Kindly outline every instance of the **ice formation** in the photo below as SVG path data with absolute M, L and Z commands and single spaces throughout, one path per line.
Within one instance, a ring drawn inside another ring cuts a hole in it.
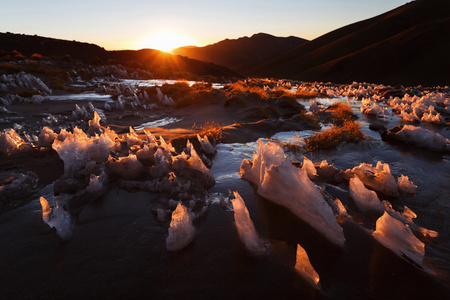
M 402 141 L 406 143 L 414 144 L 421 147 L 428 148 L 432 150 L 443 151 L 450 151 L 450 141 L 441 135 L 430 130 L 415 126 L 411 125 L 404 125 L 400 131 L 390 134 L 396 139 Z
M 369 211 L 371 210 L 381 212 L 385 209 L 382 204 L 378 198 L 375 192 L 367 189 L 356 174 L 354 177 L 350 179 L 349 184 L 350 197 L 353 199 L 357 207 L 362 211 Z
M 423 260 L 425 252 L 425 246 L 420 240 L 415 237 L 409 228 L 400 221 L 392 217 L 386 212 L 376 221 L 376 229 L 372 235 L 376 240 L 399 256 L 408 260 L 412 261 L 420 267 L 422 268 L 426 268 L 423 263 Z
M 51 208 L 48 202 L 44 197 L 40 197 L 40 201 L 42 209 L 42 218 L 45 223 L 49 225 L 50 228 L 55 228 L 58 236 L 63 240 L 68 240 L 72 237 L 73 233 L 74 226 L 74 222 L 69 212 L 64 209 L 64 202 L 69 201 L 65 195 L 61 196 L 54 197 L 54 206 L 55 207 Z
M 360 109 L 363 114 L 376 115 L 384 115 L 388 112 L 386 107 L 381 107 L 379 104 L 375 103 L 371 103 L 373 102 L 369 99 L 364 99 L 366 98 L 362 99 L 362 104 Z
M 209 140 L 206 134 L 203 138 L 198 135 L 197 134 L 197 139 L 198 139 L 201 145 L 202 149 L 205 154 L 211 155 L 215 153 L 215 149 L 209 141 Z
M 435 238 L 438 236 L 438 232 L 424 228 L 415 224 L 412 220 L 418 216 L 410 209 L 405 205 L 402 213 L 395 211 L 391 204 L 387 201 L 382 201 L 386 212 L 392 217 L 400 221 L 405 224 L 415 233 L 420 234 L 425 237 Z
M 240 238 L 244 245 L 246 249 L 251 255 L 258 256 L 263 256 L 266 252 L 266 248 L 263 243 L 262 243 L 258 234 L 251 219 L 247 208 L 243 200 L 238 192 L 234 192 L 235 199 L 232 200 L 234 212 L 234 216 L 237 230 Z
M 399 191 L 406 192 L 404 193 L 414 194 L 416 190 L 417 186 L 413 184 L 413 182 L 409 180 L 409 177 L 402 174 L 399 178 L 398 176 L 398 187 Z
M 25 142 L 16 132 L 14 129 L 10 129 L 10 130 L 0 133 L 0 151 L 5 155 L 15 154 L 19 153 L 23 151 L 28 151 L 32 149 L 30 145 Z
M 317 171 L 312 161 L 305 156 L 303 158 L 303 162 L 302 169 L 305 169 L 310 179 L 315 179 L 313 178 L 317 177 Z
M 199 171 L 202 175 L 205 185 L 209 187 L 214 185 L 215 183 L 215 179 L 211 172 L 210 171 L 205 165 L 202 160 L 198 155 L 196 151 L 189 141 L 188 140 L 187 144 L 187 148 L 191 149 L 190 150 L 190 155 L 191 155 L 187 161 L 188 163 L 189 168 L 195 170 Z
M 119 175 L 124 178 L 136 178 L 144 172 L 144 167 L 134 154 L 130 154 L 126 157 L 121 157 L 116 160 L 110 156 L 108 159 L 108 167 L 110 171 L 114 174 Z
M 267 199 L 288 209 L 302 220 L 309 224 L 333 243 L 340 246 L 343 246 L 345 239 L 342 229 L 337 222 L 334 216 L 331 208 L 326 202 L 314 184 L 308 177 L 306 170 L 296 168 L 292 164 L 286 157 L 282 148 L 277 144 L 270 142 L 266 144 L 259 140 L 256 154 L 253 154 L 253 162 L 245 158 L 241 164 L 241 177 L 251 182 L 256 185 L 258 194 Z
M 108 181 L 107 174 L 102 170 L 100 175 L 98 176 L 94 174 L 91 174 L 89 179 L 89 183 L 87 187 L 86 188 L 86 192 L 91 193 L 97 193 L 103 191 L 105 186 L 106 185 Z
M 302 247 L 298 244 L 297 246 L 295 270 L 316 289 L 321 289 L 320 278 L 318 274 L 315 270 L 311 263 L 307 254 L 303 247 Z
M 177 206 L 172 214 L 172 218 L 170 223 L 169 234 L 166 240 L 166 247 L 168 251 L 176 251 L 180 250 L 184 248 L 193 241 L 196 235 L 195 227 L 193 226 L 192 219 L 190 213 L 187 208 L 180 203 L 179 202 Z
M 95 109 L 94 111 L 94 118 L 88 122 L 89 126 L 88 132 L 90 135 L 99 134 L 103 133 L 102 126 L 100 125 L 100 121 L 101 119 L 97 111 Z M 91 102 L 90 104 L 92 105 Z
M 374 190 L 382 193 L 387 196 L 397 197 L 399 196 L 397 183 L 394 178 L 391 174 L 389 165 L 386 163 L 382 164 L 379 160 L 375 168 L 370 164 L 362 163 L 358 166 L 347 170 L 344 172 L 348 175 L 354 174 L 358 176 L 365 186 L 369 187 Z
M 55 139 L 56 139 L 57 135 L 53 130 L 45 126 L 39 135 L 38 140 L 38 147 L 50 147 Z
M 73 134 L 66 131 L 61 131 L 60 136 L 62 133 L 64 140 L 61 141 L 59 134 L 52 144 L 53 149 L 58 152 L 59 157 L 64 161 L 64 167 L 65 173 L 72 173 L 78 171 L 91 161 L 95 161 L 99 163 L 104 162 L 108 159 L 110 152 L 115 148 L 117 136 L 115 132 L 107 128 L 103 134 L 88 138 L 86 134 L 79 128 L 75 127 Z
M 167 106 L 174 106 L 174 102 L 172 98 L 167 96 L 168 95 L 164 95 L 158 87 L 156 88 L 157 94 L 157 98 L 162 105 Z
M 446 124 L 445 120 L 434 108 L 434 106 L 430 105 L 427 111 L 424 112 L 422 117 L 420 121 L 424 122 L 432 123 L 440 125 L 444 125 Z

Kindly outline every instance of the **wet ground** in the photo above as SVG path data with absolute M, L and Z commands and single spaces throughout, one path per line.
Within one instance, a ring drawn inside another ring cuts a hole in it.
M 165 246 L 169 223 L 158 223 L 151 210 L 170 200 L 160 195 L 144 192 L 130 192 L 114 187 L 102 198 L 87 205 L 82 211 L 77 221 L 73 237 L 69 242 L 60 242 L 53 231 L 43 222 L 39 197 L 51 191 L 51 180 L 39 185 L 39 190 L 28 197 L 26 204 L 0 214 L 0 299 L 46 298 L 53 299 L 69 298 L 84 299 L 99 298 L 122 299 L 150 298 L 159 299 L 241 299 L 245 298 L 262 299 L 414 299 L 437 299 L 450 297 L 450 157 L 444 154 L 400 144 L 389 144 L 381 140 L 379 133 L 367 129 L 370 123 L 381 122 L 388 128 L 398 125 L 400 121 L 395 115 L 383 119 L 361 115 L 359 111 L 359 101 L 350 99 L 349 104 L 356 110 L 364 133 L 372 138 L 360 144 L 344 144 L 337 149 L 306 154 L 314 163 L 324 160 L 343 170 L 365 163 L 388 162 L 393 176 L 407 175 L 418 187 L 415 195 L 390 200 L 395 210 L 407 206 L 417 214 L 417 225 L 439 232 L 439 238 L 423 240 L 426 246 L 425 263 L 435 274 L 430 275 L 395 255 L 372 238 L 371 233 L 375 224 L 360 224 L 357 216 L 341 223 L 346 239 L 345 249 L 339 249 L 330 244 L 313 229 L 284 208 L 258 196 L 251 184 L 240 178 L 239 169 L 242 159 L 251 157 L 256 148 L 256 142 L 218 144 L 211 171 L 216 179 L 216 185 L 208 191 L 213 200 L 207 215 L 196 222 L 197 236 L 191 245 L 177 253 L 168 253 Z M 258 259 L 249 257 L 237 235 L 232 208 L 228 200 L 228 190 L 239 192 L 246 204 L 257 231 L 270 246 L 268 256 Z M 307 251 L 311 262 L 320 276 L 322 287 L 321 291 L 316 291 L 294 271 L 295 251 L 298 242 Z M 345 204 L 351 203 L 346 187 L 323 184 L 327 192 Z M 307 135 L 312 132 L 290 132 L 278 134 L 274 138 L 287 140 Z M 294 161 L 301 161 L 303 154 L 287 151 L 288 156 Z M 450 133 L 441 127 L 434 130 L 449 138 Z M 228 206 L 219 205 L 223 198 Z M 159 119 L 168 121 L 168 116 L 164 115 Z

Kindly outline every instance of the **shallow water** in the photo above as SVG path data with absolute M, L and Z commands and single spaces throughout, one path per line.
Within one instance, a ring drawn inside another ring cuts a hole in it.
M 46 192 L 37 193 L 35 199 L 28 204 L 0 215 L 0 276 L 0 298 L 104 298 L 125 299 L 148 298 L 163 299 L 186 298 L 219 299 L 251 298 L 270 299 L 288 298 L 309 299 L 432 299 L 449 297 L 450 273 L 450 157 L 437 153 L 408 146 L 386 144 L 379 138 L 379 134 L 366 129 L 370 122 L 380 122 L 377 118 L 359 116 L 364 132 L 371 135 L 372 140 L 358 145 L 342 145 L 336 150 L 318 152 L 307 156 L 314 162 L 327 161 L 344 170 L 358 165 L 362 162 L 376 164 L 377 160 L 389 164 L 394 177 L 405 174 L 418 186 L 416 195 L 390 200 L 396 210 L 406 205 L 418 215 L 415 221 L 418 225 L 439 232 L 439 238 L 425 241 L 426 247 L 425 263 L 436 273 L 431 277 L 374 241 L 371 235 L 372 226 L 363 226 L 356 221 L 349 220 L 341 224 L 346 238 L 345 249 L 338 249 L 328 243 L 313 229 L 286 210 L 258 196 L 250 184 L 240 179 L 239 170 L 242 159 L 251 158 L 256 149 L 256 142 L 244 144 L 219 144 L 211 171 L 216 179 L 216 185 L 208 191 L 213 200 L 208 214 L 197 222 L 197 237 L 190 246 L 178 253 L 166 252 L 165 241 L 169 224 L 156 222 L 152 209 L 168 203 L 168 199 L 160 195 L 143 192 L 131 193 L 114 187 L 105 197 L 87 205 L 80 214 L 72 240 L 65 243 L 59 242 L 54 232 L 42 220 L 38 196 Z M 246 204 L 257 231 L 270 245 L 267 257 L 260 259 L 251 258 L 246 253 L 237 235 L 231 203 L 226 207 L 220 206 L 220 199 L 228 200 L 229 190 L 239 192 Z M 320 276 L 323 290 L 316 292 L 294 271 L 296 246 L 298 242 L 306 249 L 312 264 Z M 323 185 L 326 191 L 346 204 L 351 202 L 345 186 Z M 296 133 L 278 133 L 274 138 L 288 140 L 298 134 L 312 134 L 308 132 Z M 302 161 L 302 153 L 287 152 L 293 161 Z M 394 116 L 388 116 L 386 128 L 399 121 Z M 355 100 L 352 106 L 359 107 Z
M 66 100 L 73 101 L 101 101 L 110 103 L 114 103 L 115 101 L 113 100 L 111 95 L 100 94 L 96 93 L 77 93 L 77 94 L 55 95 L 45 96 L 45 100 L 68 101 Z
M 154 121 L 147 122 L 136 126 L 133 126 L 135 130 L 141 130 L 147 127 L 160 127 L 175 123 L 180 121 L 182 119 L 171 117 L 165 117 L 165 118 Z

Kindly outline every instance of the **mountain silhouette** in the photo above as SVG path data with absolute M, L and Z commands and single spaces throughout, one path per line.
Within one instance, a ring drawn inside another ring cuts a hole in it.
M 11 51 L 15 50 L 26 56 L 30 56 L 35 53 L 41 54 L 45 57 L 62 57 L 69 54 L 71 58 L 87 61 L 88 63 L 94 60 L 106 63 L 118 63 L 137 67 L 148 70 L 158 77 L 165 78 L 173 77 L 178 78 L 192 78 L 198 76 L 241 77 L 239 74 L 225 67 L 188 58 L 170 54 L 160 51 L 151 49 L 133 50 L 108 51 L 94 44 L 31 35 L 7 33 L 0 33 L 0 51 Z
M 263 33 L 259 33 L 248 37 L 243 37 L 236 39 L 226 39 L 216 43 L 202 47 L 189 46 L 173 49 L 172 53 L 192 58 L 225 66 L 239 73 L 244 74 L 251 68 L 260 63 L 266 61 L 284 53 L 308 41 L 294 36 L 284 37 L 277 37 Z
M 301 45 L 275 58 L 260 64 L 244 72 L 256 76 L 294 79 L 306 81 L 329 81 L 337 83 L 350 83 L 354 81 L 391 84 L 418 85 L 448 85 L 450 81 L 450 9 L 450 0 L 422 0 L 408 3 L 395 9 L 375 17 L 345 26 Z

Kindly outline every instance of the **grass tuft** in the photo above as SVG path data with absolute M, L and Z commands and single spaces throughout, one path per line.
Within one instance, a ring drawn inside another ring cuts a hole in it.
M 334 126 L 329 129 L 322 132 L 316 134 L 306 139 L 304 149 L 307 151 L 312 151 L 330 149 L 334 148 L 343 142 L 347 142 L 356 143 L 365 139 L 364 135 L 361 131 L 360 125 L 354 121 L 346 121 L 340 126 Z

